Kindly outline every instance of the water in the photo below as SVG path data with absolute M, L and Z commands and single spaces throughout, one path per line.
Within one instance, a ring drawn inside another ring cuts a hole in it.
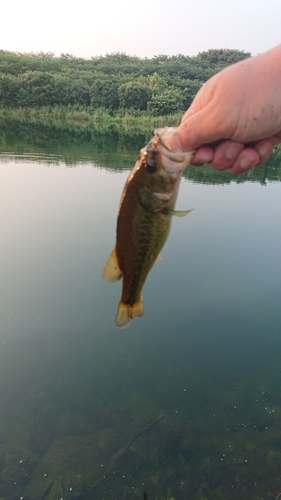
M 187 169 L 181 185 L 177 209 L 195 209 L 187 218 L 174 218 L 170 237 L 162 252 L 162 261 L 154 266 L 144 288 L 145 317 L 133 321 L 126 330 L 115 329 L 114 320 L 120 295 L 120 284 L 107 284 L 102 279 L 102 269 L 114 245 L 117 207 L 128 172 L 123 169 L 133 165 L 139 150 L 149 137 L 50 129 L 17 124 L 17 128 L 2 128 L 0 161 L 1 211 L 0 452 L 0 497 L 6 500 L 73 499 L 142 499 L 145 490 L 149 499 L 201 500 L 206 499 L 274 499 L 281 490 L 280 451 L 281 377 L 280 250 L 281 246 L 280 213 L 281 206 L 280 161 L 277 154 L 267 165 L 239 178 L 207 169 Z M 147 427 L 163 414 L 162 419 Z

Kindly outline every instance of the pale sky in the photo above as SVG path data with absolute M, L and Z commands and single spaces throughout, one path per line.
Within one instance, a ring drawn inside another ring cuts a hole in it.
M 52 52 L 56 55 L 68 53 L 78 57 L 88 58 L 114 52 L 123 52 L 141 57 L 149 57 L 160 54 L 175 55 L 180 53 L 186 55 L 196 55 L 198 52 L 212 48 L 230 48 L 248 51 L 254 55 L 265 51 L 281 42 L 281 0 L 91 0 L 16 0 L 12 1 L 4 0 L 1 9 L 0 38 L 0 49 L 21 52 Z

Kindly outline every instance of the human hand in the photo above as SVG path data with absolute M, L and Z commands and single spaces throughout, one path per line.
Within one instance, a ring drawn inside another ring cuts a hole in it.
M 281 141 L 281 45 L 268 52 L 258 56 L 253 57 L 230 66 L 214 76 L 203 85 L 197 94 L 192 104 L 185 114 L 171 142 L 171 148 L 185 151 L 197 149 L 191 164 L 196 165 L 207 163 L 214 168 L 221 170 L 226 169 L 235 174 L 239 174 L 265 162 L 271 154 L 273 147 Z

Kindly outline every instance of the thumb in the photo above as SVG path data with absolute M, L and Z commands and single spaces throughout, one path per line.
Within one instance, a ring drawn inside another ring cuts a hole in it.
M 224 123 L 217 118 L 217 113 L 212 103 L 211 103 L 202 109 L 196 112 L 186 113 L 183 118 L 181 123 L 175 132 L 171 140 L 171 145 L 172 149 L 181 149 L 184 151 L 189 151 L 197 148 L 202 145 L 211 143 L 218 140 L 227 138 Z

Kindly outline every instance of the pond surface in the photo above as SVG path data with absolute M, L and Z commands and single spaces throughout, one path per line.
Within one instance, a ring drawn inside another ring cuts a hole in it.
M 280 158 L 276 155 L 268 164 L 238 178 L 207 168 L 187 168 L 181 184 L 177 209 L 195 209 L 187 218 L 174 218 L 170 237 L 162 252 L 162 260 L 152 269 L 143 291 L 145 314 L 121 331 L 113 325 L 122 284 L 109 284 L 102 280 L 103 267 L 114 245 L 117 209 L 124 184 L 141 148 L 150 137 L 63 130 L 17 124 L 12 129 L 2 126 L 0 152 L 1 259 L 0 402 L 0 498 L 6 500 L 143 499 L 145 490 L 148 499 L 168 500 L 274 499 L 281 490 L 281 391 L 281 310 L 281 232 L 280 219 L 281 209 Z

